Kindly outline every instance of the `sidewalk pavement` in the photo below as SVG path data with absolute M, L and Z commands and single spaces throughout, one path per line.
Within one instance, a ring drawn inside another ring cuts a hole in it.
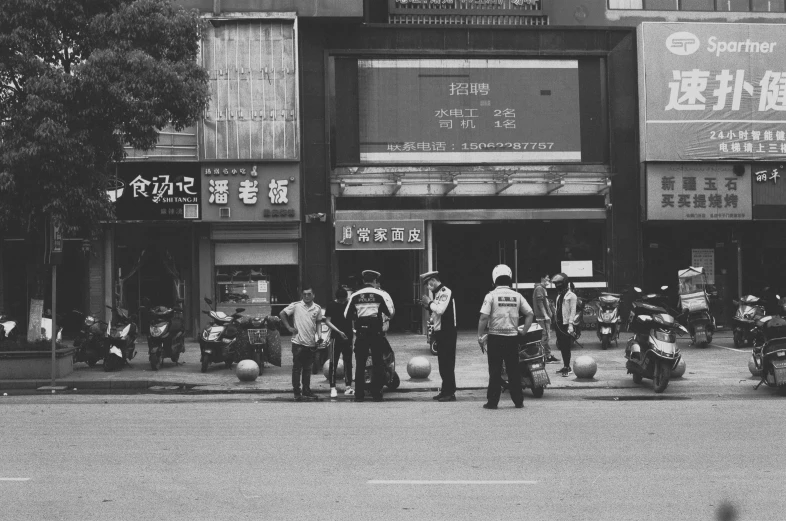
M 137 357 L 120 372 L 104 372 L 101 363 L 91 369 L 84 363 L 74 364 L 74 373 L 57 381 L 57 385 L 79 390 L 132 390 L 168 390 L 185 389 L 210 393 L 254 392 L 287 393 L 292 391 L 291 378 L 292 358 L 288 338 L 282 338 L 283 367 L 266 365 L 261 376 L 254 382 L 239 382 L 233 369 L 226 369 L 223 364 L 213 364 L 204 375 L 200 370 L 198 342 L 188 342 L 180 364 L 175 364 L 167 359 L 160 370 L 154 372 L 148 363 L 146 343 L 141 339 L 137 341 Z M 673 379 L 674 386 L 706 388 L 751 385 L 759 380 L 752 377 L 747 367 L 750 350 L 734 350 L 730 332 L 719 331 L 710 347 L 703 349 L 688 345 L 688 341 L 680 340 L 679 345 L 688 369 L 683 377 Z M 618 344 L 605 351 L 601 350 L 595 331 L 583 331 L 579 341 L 583 347 L 573 346 L 572 360 L 587 354 L 596 361 L 598 368 L 595 378 L 562 377 L 554 372 L 563 364 L 550 364 L 546 366 L 551 381 L 550 390 L 587 389 L 622 389 L 651 388 L 651 383 L 635 384 L 625 368 L 624 347 L 630 334 L 622 333 Z M 430 354 L 424 335 L 411 333 L 395 333 L 388 336 L 396 355 L 397 371 L 401 380 L 399 391 L 437 391 L 441 384 L 436 356 Z M 474 331 L 459 332 L 457 345 L 456 378 L 459 390 L 484 389 L 488 384 L 487 358 L 479 349 Z M 407 372 L 407 362 L 414 356 L 426 357 L 431 363 L 431 373 L 426 379 L 411 379 Z M 50 385 L 50 379 L 42 380 L 0 380 L 0 390 L 33 389 Z M 312 391 L 326 394 L 329 390 L 329 383 L 321 371 L 311 378 Z M 552 337 L 553 355 L 561 357 Z M 343 379 L 337 382 L 339 390 L 343 391 Z

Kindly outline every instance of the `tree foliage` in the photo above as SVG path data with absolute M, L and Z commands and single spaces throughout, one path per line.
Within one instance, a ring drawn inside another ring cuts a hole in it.
M 196 11 L 189 11 L 166 0 L 1 0 L 0 5 L 0 230 L 27 232 L 40 229 L 45 216 L 50 216 L 72 233 L 95 231 L 100 221 L 112 218 L 112 207 L 106 195 L 107 180 L 114 172 L 113 163 L 124 158 L 123 144 L 146 150 L 155 146 L 158 130 L 170 124 L 178 130 L 193 123 L 204 112 L 209 96 L 207 72 L 197 62 L 202 24 Z

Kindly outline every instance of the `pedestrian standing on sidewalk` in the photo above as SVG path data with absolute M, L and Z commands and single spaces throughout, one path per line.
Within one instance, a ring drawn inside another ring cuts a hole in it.
M 383 364 L 383 355 L 389 345 L 383 334 L 383 316 L 393 318 L 395 311 L 392 299 L 388 293 L 378 288 L 378 279 L 382 274 L 372 270 L 364 270 L 362 274 L 364 287 L 353 294 L 349 300 L 344 313 L 345 317 L 353 323 L 356 334 L 355 343 L 356 366 L 355 371 L 355 402 L 363 402 L 365 398 L 365 370 L 367 358 L 371 354 L 373 367 L 370 390 L 373 401 L 383 401 L 382 390 L 384 384 L 385 372 Z
M 316 343 L 317 325 L 319 321 L 323 319 L 323 312 L 321 307 L 314 302 L 314 291 L 310 286 L 306 286 L 301 292 L 302 300 L 288 305 L 279 315 L 283 325 L 293 336 L 291 341 L 293 357 L 292 382 L 295 401 L 313 400 L 318 402 L 318 398 L 310 389 L 311 370 Z M 288 317 L 293 317 L 294 327 L 290 325 Z M 302 380 L 302 393 L 301 390 L 301 378 Z
M 344 313 L 348 299 L 348 291 L 340 286 L 335 293 L 335 300 L 329 303 L 326 308 L 326 323 L 333 332 L 334 341 L 329 354 L 330 363 L 329 368 L 330 395 L 332 399 L 337 396 L 336 381 L 336 371 L 339 359 L 343 358 L 344 365 L 345 385 L 344 394 L 348 396 L 355 395 L 352 386 L 352 345 L 353 335 L 351 322 L 345 318 Z
M 533 308 L 536 320 L 543 330 L 542 344 L 544 349 L 546 363 L 556 363 L 561 361 L 552 355 L 550 345 L 551 329 L 551 325 L 553 318 L 553 308 L 551 302 L 549 301 L 546 288 L 550 282 L 550 276 L 547 273 L 540 278 L 540 283 L 535 285 L 533 292 Z
M 430 311 L 433 320 L 434 336 L 438 346 L 438 358 L 439 372 L 443 383 L 439 393 L 432 399 L 442 402 L 455 401 L 456 384 L 455 375 L 456 347 L 457 336 L 456 323 L 456 309 L 452 291 L 441 282 L 437 271 L 431 271 L 420 275 L 421 284 L 425 284 L 430 292 L 434 295 L 433 299 L 427 295 L 423 295 L 421 302 L 424 307 Z
M 521 314 L 525 317 L 523 331 L 528 331 L 534 319 L 534 313 L 524 297 L 517 291 L 512 290 L 512 270 L 507 266 L 502 264 L 495 267 L 492 273 L 492 278 L 496 287 L 485 296 L 481 309 L 478 327 L 478 342 L 483 353 L 488 352 L 489 382 L 487 393 L 487 403 L 482 406 L 487 409 L 497 409 L 501 393 L 502 379 L 502 366 L 504 361 L 508 374 L 510 395 L 517 409 L 523 407 L 522 377 L 519 365 L 518 346 L 518 328 Z M 487 326 L 488 332 L 487 339 L 483 339 Z
M 571 355 L 571 348 L 574 338 L 574 324 L 576 317 L 577 296 L 571 289 L 571 285 L 568 276 L 563 273 L 559 273 L 552 278 L 552 282 L 555 286 L 558 292 L 557 299 L 555 305 L 556 310 L 555 325 L 557 341 L 557 345 L 563 357 L 563 368 L 556 372 L 567 378 L 572 372 L 570 365 Z

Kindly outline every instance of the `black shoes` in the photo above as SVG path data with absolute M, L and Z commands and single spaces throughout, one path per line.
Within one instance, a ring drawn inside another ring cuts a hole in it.
M 497 405 L 494 405 L 487 403 L 483 405 L 484 410 L 485 409 L 490 409 L 494 410 L 497 409 Z
M 366 399 L 362 396 L 357 396 L 357 394 L 354 398 L 354 402 L 358 403 L 366 401 L 364 400 Z
M 432 399 L 436 401 L 440 400 L 443 396 L 440 392 L 439 394 L 435 395 Z
M 384 400 L 383 396 L 373 396 L 372 399 L 375 402 L 383 402 Z
M 440 402 L 453 402 L 457 401 L 455 395 L 444 395 L 446 396 L 439 397 L 437 401 Z
M 516 405 L 515 403 L 515 408 L 518 408 L 519 409 L 524 407 L 524 404 L 522 403 L 517 403 Z

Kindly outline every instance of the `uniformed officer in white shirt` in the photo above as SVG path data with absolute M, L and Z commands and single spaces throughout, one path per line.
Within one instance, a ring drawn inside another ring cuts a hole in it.
M 480 312 L 480 317 L 478 325 L 478 342 L 482 351 L 488 353 L 489 375 L 489 383 L 487 393 L 487 403 L 482 406 L 487 409 L 496 409 L 501 395 L 502 375 L 503 360 L 509 377 L 510 395 L 516 408 L 523 408 L 523 392 L 521 382 L 522 377 L 518 361 L 518 330 L 520 315 L 525 317 L 523 330 L 527 332 L 534 319 L 533 310 L 522 295 L 512 289 L 512 271 L 508 266 L 501 264 L 493 269 L 492 278 L 496 287 L 485 296 Z M 488 326 L 487 341 L 484 336 Z
M 424 307 L 430 311 L 433 320 L 434 336 L 438 347 L 437 352 L 439 369 L 442 385 L 439 393 L 433 399 L 442 402 L 455 401 L 456 382 L 455 377 L 456 343 L 457 338 L 456 319 L 456 306 L 452 291 L 440 281 L 438 271 L 431 271 L 420 275 L 421 283 L 427 285 L 428 290 L 434 295 L 433 299 L 427 295 L 423 295 L 421 302 Z

